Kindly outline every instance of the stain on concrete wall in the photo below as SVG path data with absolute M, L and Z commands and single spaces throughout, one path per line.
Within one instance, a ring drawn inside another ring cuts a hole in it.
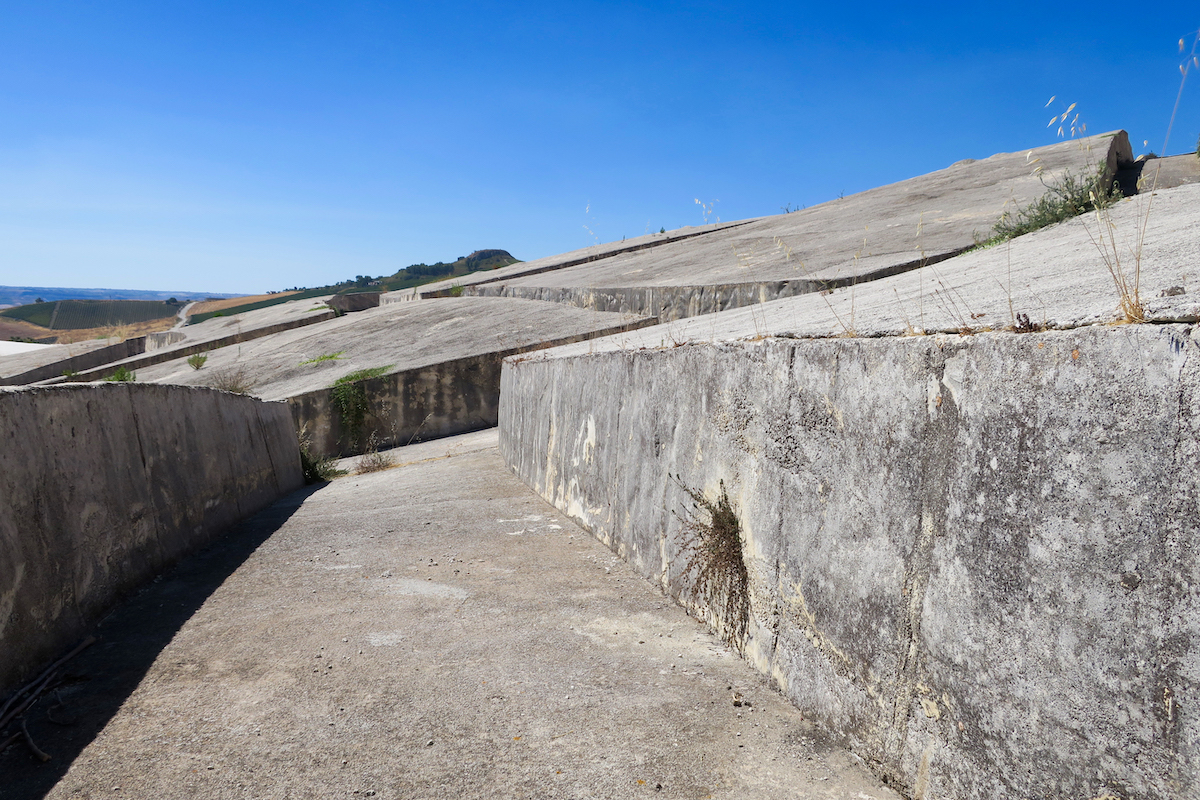
M 1200 779 L 1200 388 L 1200 341 L 1184 326 L 1128 326 L 1037 334 L 823 340 L 769 340 L 506 362 L 502 381 L 501 450 L 516 474 L 666 589 L 678 577 L 684 487 L 697 487 L 715 501 L 723 483 L 741 526 L 752 596 L 752 619 L 745 657 L 774 679 L 795 704 L 910 796 L 965 798 L 1042 797 L 1188 797 Z
M 294 430 L 286 406 L 208 389 L 129 383 L 29 389 L 0 392 L 0 643 L 0 690 L 15 685 L 84 634 L 121 596 L 237 522 L 303 485 Z

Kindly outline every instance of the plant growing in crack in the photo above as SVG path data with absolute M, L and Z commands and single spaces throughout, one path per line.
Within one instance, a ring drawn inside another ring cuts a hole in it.
M 364 383 L 368 380 L 379 377 L 387 373 L 394 365 L 387 365 L 354 371 L 336 380 L 330 387 L 330 399 L 332 407 L 338 415 L 345 435 L 349 437 L 349 443 L 356 444 L 361 437 L 369 406 Z
M 681 551 L 683 567 L 672 583 L 675 594 L 708 613 L 718 634 L 740 653 L 744 653 L 750 618 L 749 577 L 743 554 L 743 544 L 738 517 L 731 504 L 724 483 L 720 482 L 720 495 L 716 501 L 710 501 L 701 491 L 685 486 L 677 474 L 673 479 L 692 501 L 691 508 L 675 514 L 682 524 Z

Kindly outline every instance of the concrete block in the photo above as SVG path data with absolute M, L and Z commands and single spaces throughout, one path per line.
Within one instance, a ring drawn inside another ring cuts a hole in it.
M 1200 531 L 1200 341 L 1188 325 L 1143 325 L 1030 334 L 815 340 L 781 339 L 510 359 L 504 365 L 499 419 L 502 455 L 523 480 L 668 591 L 680 595 L 683 520 L 693 513 L 688 488 L 716 500 L 723 484 L 740 522 L 752 603 L 746 659 L 775 680 L 798 707 L 908 795 L 962 800 L 1001 797 L 1190 797 L 1200 779 Z
M 359 292 L 361 293 L 335 294 L 326 301 L 326 305 L 342 313 L 350 313 L 378 307 L 380 303 L 381 292 Z

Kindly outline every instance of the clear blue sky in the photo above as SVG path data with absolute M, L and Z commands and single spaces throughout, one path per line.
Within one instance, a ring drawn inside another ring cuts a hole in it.
M 411 263 L 452 259 L 478 248 L 501 247 L 526 260 L 646 232 L 703 222 L 694 199 L 717 200 L 714 215 L 726 220 L 776 213 L 945 167 L 956 160 L 1051 143 L 1049 96 L 1077 104 L 1090 132 L 1126 128 L 1138 152 L 1161 149 L 1179 84 L 1177 40 L 1200 27 L 1200 6 L 1173 2 L 1146 10 L 1123 3 L 948 4 L 661 2 L 434 3 L 70 2 L 7 0 L 0 22 L 0 284 L 158 289 L 248 293 L 392 272 Z M 1200 132 L 1200 70 L 1189 76 L 1169 151 L 1191 151 Z

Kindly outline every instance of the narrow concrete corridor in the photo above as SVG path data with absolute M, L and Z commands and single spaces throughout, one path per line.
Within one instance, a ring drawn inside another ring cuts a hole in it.
M 349 476 L 287 498 L 129 600 L 99 627 L 100 641 L 69 664 L 70 683 L 31 714 L 30 733 L 54 759 L 42 765 L 20 744 L 0 756 L 3 797 L 102 798 L 638 798 L 897 798 L 849 755 L 825 742 L 787 701 L 725 646 L 593 538 L 539 499 L 506 469 L 497 452 L 495 430 L 394 450 L 399 467 L 365 476 Z

